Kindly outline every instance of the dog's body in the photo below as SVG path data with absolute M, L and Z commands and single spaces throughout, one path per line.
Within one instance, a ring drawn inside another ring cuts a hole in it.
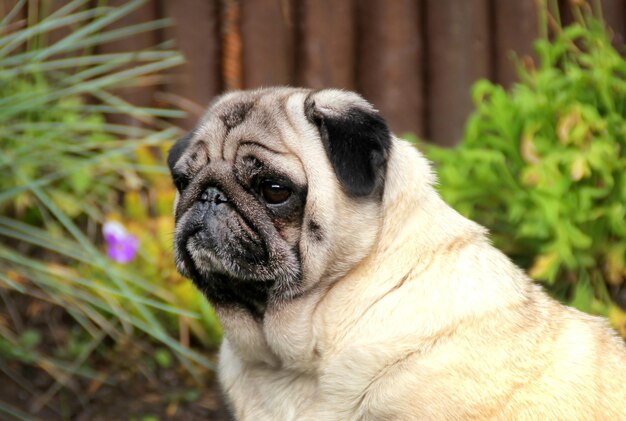
M 600 420 L 626 419 L 626 348 L 602 320 L 563 306 L 548 297 L 487 240 L 485 229 L 459 215 L 442 201 L 432 187 L 434 179 L 427 161 L 412 146 L 385 133 L 374 110 L 360 97 L 346 92 L 278 89 L 226 95 L 211 108 L 217 117 L 207 117 L 192 137 L 173 150 L 169 160 L 173 171 L 201 173 L 203 167 L 229 162 L 238 169 L 251 154 L 266 155 L 292 178 L 292 197 L 303 197 L 297 216 L 270 216 L 274 226 L 247 227 L 265 212 L 238 202 L 237 189 L 219 181 L 207 182 L 219 185 L 245 223 L 227 228 L 229 235 L 251 238 L 231 249 L 260 250 L 257 239 L 280 237 L 278 243 L 265 248 L 249 261 L 218 249 L 207 258 L 194 235 L 177 235 L 179 269 L 194 280 L 214 304 L 224 326 L 225 336 L 220 355 L 219 377 L 237 420 L 346 420 L 525 419 Z M 177 223 L 185 227 L 193 221 L 194 201 L 182 193 L 177 205 Z M 259 256 L 267 256 L 269 273 L 261 283 L 252 279 Z M 228 154 L 226 145 L 239 143 L 238 151 L 250 142 L 261 142 L 248 152 Z M 366 166 L 366 172 L 350 178 L 345 165 Z M 194 143 L 208 158 L 189 157 Z M 365 154 L 350 155 L 346 149 L 361 147 L 369 148 Z M 209 204 L 223 213 L 223 199 Z M 228 130 L 219 128 L 238 118 L 239 122 Z M 271 287 L 259 292 L 266 279 L 271 279 Z M 254 300 L 246 291 L 254 284 Z M 358 131 L 342 127 L 356 123 Z M 194 193 L 195 201 L 207 183 Z M 228 285 L 244 285 L 230 292 Z M 281 264 L 272 270 L 273 258 Z

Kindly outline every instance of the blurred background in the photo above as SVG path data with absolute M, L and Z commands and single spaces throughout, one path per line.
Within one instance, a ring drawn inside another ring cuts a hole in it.
M 189 282 L 175 272 L 172 253 L 172 204 L 175 192 L 164 163 L 169 146 L 194 125 L 212 99 L 224 91 L 278 85 L 357 90 L 380 110 L 393 131 L 423 151 L 438 169 L 440 193 L 456 210 L 490 228 L 494 242 L 560 301 L 605 318 L 626 338 L 626 61 L 623 56 L 626 33 L 626 0 L 72 0 L 0 0 L 0 327 L 0 419 L 109 420 L 227 419 L 214 379 L 215 353 L 223 332 L 211 307 Z
M 225 90 L 279 85 L 302 86 L 314 88 L 335 87 L 358 91 L 379 108 L 396 133 L 410 132 L 437 144 L 452 145 L 460 140 L 465 121 L 472 108 L 469 91 L 475 80 L 485 78 L 508 87 L 517 80 L 514 55 L 522 59 L 533 52 L 533 42 L 540 34 L 537 17 L 538 2 L 534 0 L 396 0 L 389 2 L 378 0 L 309 1 L 305 0 L 233 1 L 209 0 L 156 1 L 152 0 L 126 17 L 119 24 L 137 23 L 162 18 L 173 18 L 173 26 L 107 46 L 107 51 L 145 48 L 163 39 L 173 40 L 186 58 L 186 63 L 174 71 L 174 76 L 165 90 L 181 99 L 176 105 L 189 113 L 183 127 L 191 128 L 211 99 Z M 623 43 L 626 22 L 626 12 L 623 0 L 601 0 L 601 6 L 616 43 Z M 159 100 L 152 92 L 144 88 L 134 99 L 144 106 Z M 567 0 L 559 0 L 564 25 L 574 20 Z M 121 0 L 107 2 L 112 5 L 125 3 Z

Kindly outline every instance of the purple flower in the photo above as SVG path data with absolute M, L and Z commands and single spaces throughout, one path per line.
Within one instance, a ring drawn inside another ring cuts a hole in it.
M 123 225 L 115 221 L 109 221 L 104 224 L 103 229 L 104 238 L 107 244 L 107 255 L 113 260 L 119 263 L 128 263 L 133 259 L 139 246 L 139 240 L 134 236 L 126 231 Z

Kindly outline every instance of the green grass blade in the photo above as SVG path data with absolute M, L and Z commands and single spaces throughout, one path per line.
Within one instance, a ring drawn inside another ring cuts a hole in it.
M 31 406 L 31 411 L 36 413 L 40 411 L 49 401 L 55 395 L 75 376 L 79 374 L 80 368 L 84 365 L 88 358 L 105 337 L 104 333 L 100 331 L 100 334 L 91 340 L 78 356 L 65 371 L 61 374 L 60 378 L 55 378 L 56 382 L 51 386 L 42 394 L 38 396 Z
M 16 67 L 0 70 L 0 78 L 9 78 L 16 77 L 20 75 L 28 75 L 32 73 L 53 71 L 52 70 L 74 69 L 78 67 L 90 66 L 105 63 L 114 63 L 118 65 L 134 62 L 157 61 L 180 55 L 174 51 L 144 51 L 137 53 L 133 52 L 125 53 L 114 53 L 106 54 L 88 55 L 77 57 L 71 57 L 41 62 L 17 63 Z M 0 63 L 0 68 L 2 67 L 2 63 Z
M 26 293 L 26 289 L 21 285 L 12 280 L 2 273 L 0 273 L 0 280 L 3 282 L 11 288 L 16 290 L 21 293 Z
M 4 46 L 0 51 L 0 57 L 4 57 L 10 53 L 16 48 L 26 41 L 36 36 L 68 25 L 86 21 L 102 13 L 103 9 L 90 9 L 73 15 L 55 19 L 47 19 L 27 28 L 17 31 L 12 34 L 0 37 L 0 46 Z M 31 58 L 38 61 L 38 54 Z
M 9 12 L 0 22 L 0 35 L 2 32 L 2 28 L 4 27 L 14 19 L 23 7 L 27 0 L 18 0 L 17 2 Z
M 91 158 L 58 171 L 51 173 L 36 180 L 27 181 L 22 183 L 18 186 L 11 188 L 4 192 L 0 192 L 0 204 L 11 199 L 22 192 L 41 187 L 58 180 L 66 176 L 72 172 L 76 171 L 86 166 L 96 165 L 103 161 L 111 160 L 117 156 L 128 154 L 135 150 L 139 146 L 155 146 L 160 144 L 165 140 L 176 138 L 181 134 L 181 130 L 177 128 L 169 128 L 169 129 L 158 132 L 141 140 L 135 141 L 127 141 L 125 146 L 105 153 L 99 154 Z
M 33 416 L 26 413 L 18 409 L 13 407 L 6 403 L 0 401 L 0 414 L 4 413 L 5 415 L 10 416 L 18 420 L 26 421 L 30 421 L 37 420 Z
M 48 18 L 56 18 L 60 16 L 66 15 L 72 12 L 81 6 L 88 4 L 90 0 L 74 0 L 61 7 L 49 15 Z
M 94 34 L 65 47 L 65 48 L 62 52 L 70 52 L 79 49 L 101 45 L 114 41 L 131 37 L 140 34 L 165 28 L 171 25 L 172 20 L 167 18 L 149 22 L 141 23 L 125 26 L 121 28 L 108 30 Z M 152 49 L 158 49 L 157 45 Z
M 42 60 L 54 54 L 61 52 L 66 46 L 74 43 L 78 40 L 88 35 L 101 29 L 128 14 L 142 5 L 147 0 L 134 0 L 122 6 L 113 8 L 111 12 L 95 20 L 73 32 L 53 45 L 41 51 L 34 59 L 38 61 Z
M 44 204 L 51 213 L 64 227 L 91 255 L 95 262 L 103 263 L 103 258 L 91 243 L 69 218 L 59 210 L 52 200 L 39 188 L 33 188 L 31 191 L 35 194 L 42 204 Z M 152 328 L 162 332 L 163 328 L 152 313 L 141 303 L 137 302 L 131 302 L 133 306 Z M 126 282 L 107 266 L 103 264 L 103 267 L 107 274 L 119 289 L 127 294 L 130 293 L 130 289 Z
M 23 94 L 17 94 L 0 99 L 0 118 L 8 118 L 19 113 L 39 107 L 56 100 L 69 96 L 88 93 L 94 93 L 100 90 L 113 87 L 125 81 L 148 74 L 161 71 L 169 68 L 177 66 L 183 62 L 182 57 L 174 57 L 161 61 L 155 62 L 120 71 L 112 74 L 108 74 L 96 79 L 84 81 L 80 83 L 58 89 L 46 95 L 42 95 L 37 93 Z M 6 106 L 11 103 L 11 107 Z
M 121 309 L 112 309 L 109 302 L 107 303 L 81 290 L 69 287 L 60 283 L 44 274 L 40 273 L 37 277 L 38 282 L 55 289 L 64 294 L 68 294 L 92 305 L 137 328 L 160 342 L 164 343 L 178 354 L 187 359 L 201 365 L 206 368 L 211 369 L 215 368 L 213 363 L 198 353 L 182 345 L 167 334 L 165 330 L 157 328 L 152 324 L 145 321 L 141 318 L 136 317 Z M 10 254 L 0 248 L 0 256 L 4 257 Z
M 94 34 L 66 46 L 56 53 L 61 54 L 71 53 L 75 51 L 96 47 L 105 43 L 131 37 L 135 35 L 165 28 L 171 24 L 171 19 L 163 19 L 157 21 L 142 23 L 126 26 L 122 28 L 110 30 Z M 0 68 L 14 66 L 18 67 L 31 63 L 40 52 L 40 50 L 34 50 L 7 56 L 3 58 L 0 55 Z M 173 45 L 171 42 L 165 42 L 151 48 L 150 50 L 162 51 L 172 49 Z
M 90 290 L 97 291 L 116 296 L 127 300 L 131 302 L 137 302 L 165 312 L 179 316 L 185 316 L 194 319 L 199 319 L 200 315 L 196 313 L 181 309 L 165 304 L 159 302 L 146 296 L 136 294 L 131 291 L 116 290 L 116 289 L 97 283 L 85 278 L 67 273 L 60 274 L 57 270 L 51 268 L 40 262 L 17 254 L 8 253 L 0 248 L 0 257 L 8 260 L 12 262 L 49 275 L 56 276 L 61 276 L 68 281 L 80 286 L 88 288 Z M 4 230 L 0 227 L 0 235 L 4 235 Z M 16 287 L 20 287 L 17 284 L 13 283 Z
M 146 122 L 151 122 L 153 117 L 176 118 L 182 118 L 186 116 L 185 112 L 177 110 L 143 107 L 137 107 L 124 100 L 118 96 L 105 91 L 94 92 L 94 96 L 107 105 L 94 106 L 90 109 L 108 113 L 114 113 L 119 112 L 124 114 L 128 114 L 136 118 L 141 119 L 141 117 L 147 118 Z
M 171 301 L 171 295 L 162 288 L 158 288 L 153 284 L 112 266 L 110 261 L 104 258 L 98 261 L 94 261 L 93 256 L 81 249 L 79 245 L 72 242 L 64 238 L 52 237 L 44 230 L 36 228 L 9 218 L 0 217 L 0 235 L 27 242 L 61 254 L 85 264 L 88 264 L 98 269 L 111 271 L 115 272 L 117 276 L 132 283 L 135 287 L 140 288 L 155 295 Z

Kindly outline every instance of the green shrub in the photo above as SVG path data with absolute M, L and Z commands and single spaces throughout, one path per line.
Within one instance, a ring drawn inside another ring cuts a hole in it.
M 519 66 L 520 83 L 515 84 L 508 92 L 500 86 L 483 80 L 476 83 L 472 94 L 476 109 L 469 119 L 462 142 L 454 149 L 431 148 L 428 155 L 437 163 L 441 195 L 463 214 L 490 228 L 494 243 L 527 269 L 531 276 L 546 283 L 555 296 L 585 311 L 606 314 L 610 311 L 610 292 L 619 292 L 626 275 L 626 61 L 612 45 L 607 31 L 601 22 L 582 9 L 575 9 L 576 22 L 535 43 L 538 65 Z

